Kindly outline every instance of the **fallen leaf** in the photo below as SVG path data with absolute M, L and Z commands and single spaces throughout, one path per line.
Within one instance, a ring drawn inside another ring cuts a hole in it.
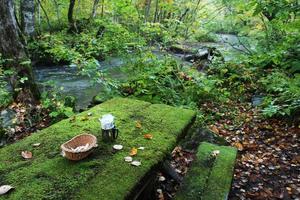
M 243 151 L 244 147 L 243 146 L 240 142 L 237 142 L 233 144 L 239 151 Z
M 160 176 L 159 179 L 160 182 L 162 182 L 166 180 L 167 179 L 163 176 Z
M 114 144 L 113 149 L 118 150 L 119 150 L 123 149 L 123 145 L 115 145 Z
M 211 155 L 214 157 L 218 156 L 220 152 L 219 150 L 215 150 L 213 151 L 212 151 Z
M 136 121 L 136 128 L 140 128 L 138 129 L 142 128 L 141 122 L 140 121 Z
M 69 121 L 70 123 L 74 123 L 76 120 L 76 116 L 72 116 L 74 117 L 71 117 Z
M 130 156 L 134 156 L 137 155 L 138 149 L 134 148 L 132 148 L 130 152 Z
M 153 137 L 153 135 L 151 134 L 146 134 L 145 133 L 144 138 L 147 139 L 151 140 Z
M 125 162 L 132 162 L 133 158 L 129 156 L 125 157 L 124 158 Z
M 159 193 L 158 198 L 158 200 L 165 200 L 164 195 L 163 193 Z
M 210 128 L 212 132 L 217 133 L 215 134 L 219 134 L 219 132 L 218 128 L 214 125 L 213 124 Z
M 82 121 L 87 121 L 89 118 L 87 114 L 86 116 L 82 117 L 81 120 Z
M 132 160 L 131 165 L 136 166 L 140 166 L 141 164 L 141 162 L 139 161 L 133 161 Z
M 0 195 L 3 195 L 10 191 L 12 189 L 13 189 L 15 188 L 9 185 L 3 185 L 1 186 L 0 187 Z
M 42 144 L 40 143 L 36 143 L 31 145 L 34 147 L 38 147 Z
M 22 151 L 22 153 L 21 154 L 24 159 L 31 159 L 32 157 L 32 153 L 29 151 Z

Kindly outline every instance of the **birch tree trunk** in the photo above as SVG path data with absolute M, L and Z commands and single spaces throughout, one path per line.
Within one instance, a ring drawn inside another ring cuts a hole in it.
M 10 80 L 14 93 L 14 97 L 15 101 L 20 102 L 33 103 L 40 98 L 40 94 L 34 80 L 32 71 L 32 67 L 30 62 L 23 62 L 28 60 L 23 44 L 21 43 L 15 16 L 14 13 L 14 9 L 13 0 L 1 0 L 0 3 L 0 52 L 4 58 L 12 60 L 4 66 L 15 71 L 14 75 L 10 76 Z
M 94 18 L 96 17 L 98 5 L 99 4 L 99 0 L 94 0 L 94 4 L 93 5 L 91 17 Z
M 21 0 L 20 5 L 21 23 L 21 28 L 23 33 L 28 36 L 34 36 L 35 32 L 35 1 L 33 0 Z

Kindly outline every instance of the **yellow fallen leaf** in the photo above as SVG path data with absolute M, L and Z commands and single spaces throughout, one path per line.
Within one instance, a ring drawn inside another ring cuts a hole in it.
M 70 118 L 69 122 L 72 123 L 76 121 L 76 116 L 74 116 Z
M 141 122 L 140 121 L 136 121 L 136 128 L 140 128 L 138 129 L 142 128 Z
M 81 121 L 85 121 L 89 120 L 89 117 L 87 115 L 83 117 L 82 116 Z
M 219 134 L 219 131 L 217 127 L 218 126 L 212 125 L 210 128 L 212 132 L 217 133 L 215 134 Z
M 243 151 L 244 147 L 243 146 L 240 142 L 237 142 L 233 144 L 239 151 Z
M 145 133 L 144 138 L 147 139 L 151 140 L 153 137 L 153 135 L 151 134 L 146 134 Z
M 130 156 L 134 156 L 137 155 L 138 149 L 133 147 L 130 152 Z

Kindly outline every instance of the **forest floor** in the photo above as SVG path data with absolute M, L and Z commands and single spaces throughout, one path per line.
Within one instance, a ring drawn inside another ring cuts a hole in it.
M 245 103 L 231 102 L 221 107 L 212 104 L 205 104 L 207 112 L 218 113 L 222 117 L 214 123 L 210 125 L 210 129 L 217 134 L 223 137 L 233 146 L 237 147 L 239 154 L 236 163 L 231 191 L 229 199 L 234 200 L 240 200 L 249 199 L 254 200 L 265 199 L 300 199 L 300 157 L 299 153 L 300 135 L 300 127 L 294 123 L 278 119 L 263 119 L 260 114 L 258 109 L 254 108 L 250 103 Z
M 209 126 L 210 130 L 222 137 L 239 151 L 234 171 L 234 176 L 230 193 L 228 199 L 233 200 L 271 200 L 276 199 L 293 200 L 291 199 L 300 200 L 300 155 L 298 154 L 300 141 L 300 127 L 294 123 L 278 119 L 264 119 L 260 113 L 258 108 L 253 107 L 251 103 L 243 103 L 234 101 L 227 103 L 221 106 L 213 103 L 207 103 L 203 105 L 207 115 L 213 115 L 218 116 L 216 121 Z M 195 159 L 195 153 L 187 151 L 178 146 L 172 151 L 172 165 L 178 174 L 178 176 L 183 178 L 186 174 L 191 166 L 192 161 Z M 167 178 L 167 181 L 163 182 L 157 186 L 157 199 L 162 200 L 173 199 L 180 186 L 174 179 Z M 160 180 L 164 175 L 159 173 L 157 179 Z

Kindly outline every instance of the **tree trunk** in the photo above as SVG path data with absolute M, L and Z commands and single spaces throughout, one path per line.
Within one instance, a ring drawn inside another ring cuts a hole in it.
M 91 18 L 95 18 L 96 14 L 97 14 L 97 10 L 99 2 L 99 0 L 94 0 L 94 2 L 92 10 Z
M 155 11 L 153 21 L 153 23 L 157 22 L 158 18 L 159 4 L 159 0 L 156 0 L 155 5 Z
M 147 22 L 150 14 L 151 2 L 151 0 L 146 0 L 145 3 L 145 22 Z
M 12 69 L 16 72 L 10 77 L 11 83 L 14 93 L 14 97 L 15 101 L 19 102 L 28 103 L 32 103 L 36 102 L 39 98 L 40 94 L 34 81 L 32 72 L 32 68 L 30 62 L 23 62 L 28 60 L 23 44 L 20 42 L 20 38 L 18 32 L 16 20 L 14 13 L 14 9 L 13 0 L 1 0 L 0 3 L 0 52 L 4 58 L 12 60 L 4 66 L 11 69 Z
M 33 0 L 21 0 L 20 5 L 21 23 L 21 29 L 24 34 L 31 37 L 34 36 L 35 32 L 35 1 Z
M 76 26 L 73 16 L 75 4 L 75 0 L 70 0 L 70 2 L 68 12 L 68 17 L 69 27 L 71 31 L 76 31 Z
M 105 0 L 102 0 L 101 11 L 101 17 L 104 17 L 104 6 Z
M 57 20 L 59 24 L 60 25 L 61 25 L 60 14 L 60 10 L 58 2 L 55 0 L 53 0 L 54 5 L 56 9 Z

